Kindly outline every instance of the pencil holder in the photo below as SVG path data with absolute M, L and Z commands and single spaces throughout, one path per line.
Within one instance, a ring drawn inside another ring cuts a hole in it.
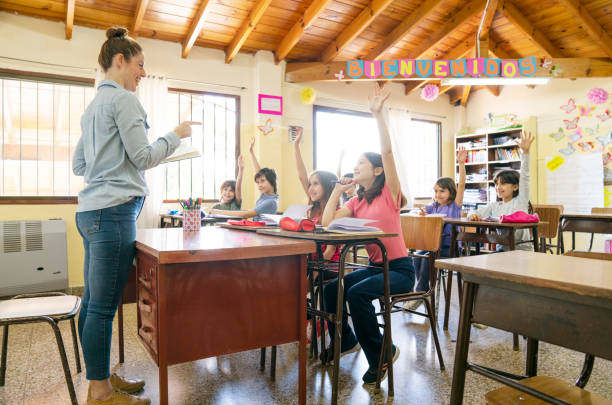
M 196 209 L 187 209 L 183 210 L 183 230 L 186 232 L 195 232 L 200 231 L 201 225 L 200 208 Z

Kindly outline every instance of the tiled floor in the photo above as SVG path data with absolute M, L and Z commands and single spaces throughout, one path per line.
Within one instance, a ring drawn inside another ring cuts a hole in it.
M 446 332 L 439 327 L 442 349 L 447 368 L 440 372 L 429 327 L 424 317 L 397 313 L 393 315 L 394 342 L 401 348 L 401 354 L 395 365 L 395 397 L 388 397 L 386 381 L 378 394 L 362 386 L 361 377 L 368 366 L 362 351 L 343 357 L 340 364 L 340 404 L 447 404 L 449 400 L 454 354 L 454 342 L 458 312 L 454 296 L 450 327 Z M 270 380 L 268 366 L 263 374 L 259 369 L 259 350 L 245 352 L 173 366 L 169 368 L 169 401 L 171 405 L 196 404 L 297 404 L 297 344 L 290 344 L 279 347 L 276 382 Z M 70 403 L 53 333 L 47 324 L 12 326 L 9 335 L 7 380 L 5 387 L 0 387 L 0 404 L 57 405 Z M 524 366 L 525 341 L 521 341 L 521 352 L 512 352 L 512 334 L 490 328 L 483 330 L 473 328 L 470 360 L 520 374 Z M 116 367 L 119 374 L 144 378 L 147 384 L 143 394 L 151 398 L 153 404 L 159 404 L 157 368 L 136 338 L 135 304 L 126 306 L 126 363 Z M 540 344 L 539 373 L 572 382 L 582 367 L 583 355 L 544 343 Z M 331 393 L 329 370 L 322 367 L 318 361 L 308 360 L 307 395 L 309 404 L 328 404 Z M 612 362 L 597 359 L 593 374 L 586 389 L 612 399 Z M 464 404 L 484 404 L 484 394 L 500 385 L 468 372 Z M 87 381 L 83 372 L 73 376 L 79 402 L 85 405 Z M 75 371 L 69 324 L 64 321 L 62 329 L 72 371 Z M 117 336 L 113 334 L 112 365 L 118 363 Z

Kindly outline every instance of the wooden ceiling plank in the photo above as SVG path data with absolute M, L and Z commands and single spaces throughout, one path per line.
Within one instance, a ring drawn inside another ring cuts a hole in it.
M 575 0 L 559 0 L 570 12 L 589 35 L 604 51 L 608 56 L 612 58 L 612 39 L 608 33 L 604 29 L 592 16 L 585 7 Z
M 138 36 L 139 31 L 141 27 L 144 17 L 146 11 L 150 0 L 138 0 L 138 2 L 135 15 L 131 26 L 130 33 L 131 36 L 134 37 Z
M 257 4 L 253 8 L 249 15 L 242 25 L 240 29 L 234 37 L 232 41 L 229 45 L 226 50 L 225 62 L 229 64 L 236 55 L 263 15 L 270 4 L 272 0 L 259 0 Z
M 447 86 L 441 86 L 439 90 L 439 95 L 443 94 L 451 90 L 454 86 L 450 86 L 451 85 Z
M 485 2 L 484 0 L 473 0 L 466 5 L 446 23 L 424 41 L 422 42 L 406 56 L 406 59 L 416 59 L 420 58 L 431 49 L 443 40 L 452 32 L 471 18 L 481 12 L 482 12 Z
M 482 40 L 488 37 L 488 33 L 497 10 L 498 0 L 490 0 L 487 6 L 482 27 L 480 34 L 480 39 Z
M 453 88 L 448 91 L 449 93 L 449 101 L 451 104 L 455 104 L 459 101 L 461 100 L 463 93 L 461 86 L 453 86 Z
M 302 16 L 293 26 L 287 35 L 283 39 L 279 45 L 275 53 L 275 57 L 278 62 L 282 61 L 299 41 L 305 31 L 313 22 L 324 9 L 331 0 L 314 0 Z
M 500 85 L 488 85 L 484 87 L 493 95 L 497 97 L 498 97 L 501 92 L 501 89 L 504 87 Z
M 423 87 L 428 81 L 426 80 L 412 80 L 410 81 L 405 81 L 404 83 L 405 91 L 405 95 L 409 95 L 412 92 L 418 89 Z
M 410 30 L 417 26 L 425 20 L 437 6 L 444 2 L 442 0 L 428 0 L 407 17 L 386 36 L 386 40 L 377 46 L 366 56 L 365 60 L 378 60 L 382 58 L 385 53 L 403 39 Z
M 463 88 L 460 105 L 465 106 L 467 103 L 469 96 L 471 88 L 471 85 L 464 85 Z
M 516 6 L 509 1 L 505 0 L 500 0 L 498 6 L 498 10 L 502 14 L 521 31 L 530 38 L 532 42 L 540 48 L 547 56 L 557 58 L 562 58 L 564 55 L 555 45 L 551 43 L 549 39 L 524 16 Z
M 200 33 L 203 24 L 210 9 L 210 5 L 212 4 L 212 0 L 203 0 L 199 7 L 193 19 L 186 36 L 183 41 L 182 46 L 182 58 L 187 58 L 187 57 Z
M 66 9 L 66 20 L 65 35 L 67 40 L 70 40 L 72 37 L 72 33 L 74 21 L 75 1 L 76 0 L 67 0 Z
M 394 0 L 372 0 L 372 2 L 365 8 L 359 14 L 329 45 L 324 51 L 322 55 L 322 59 L 323 63 L 327 63 L 334 59 L 343 49 L 366 29 L 372 22 L 387 6 L 391 4 Z

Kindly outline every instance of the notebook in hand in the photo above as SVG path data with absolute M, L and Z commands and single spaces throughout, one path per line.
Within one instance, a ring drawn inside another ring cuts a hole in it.
M 330 223 L 327 227 L 327 231 L 333 232 L 344 233 L 365 233 L 382 232 L 382 230 L 378 228 L 371 226 L 366 226 L 365 224 L 376 222 L 378 220 L 356 218 L 350 217 L 344 217 L 335 220 Z
M 174 152 L 174 153 L 162 161 L 161 163 L 166 163 L 186 159 L 196 158 L 202 156 L 199 150 L 193 146 L 189 145 L 181 140 L 180 144 Z

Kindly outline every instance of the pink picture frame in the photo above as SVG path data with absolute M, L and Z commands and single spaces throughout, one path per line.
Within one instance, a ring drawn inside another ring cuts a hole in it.
M 278 115 L 282 115 L 283 111 L 283 98 L 280 96 L 275 96 L 262 94 L 258 94 L 258 112 L 262 114 Z

